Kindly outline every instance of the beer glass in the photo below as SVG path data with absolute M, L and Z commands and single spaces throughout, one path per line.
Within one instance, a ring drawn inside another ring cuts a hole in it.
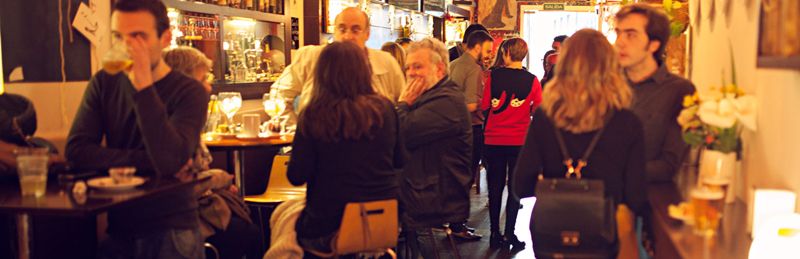
M 694 226 L 693 226 L 695 234 L 706 236 L 710 236 L 716 233 L 722 213 L 724 193 L 720 190 L 713 190 L 709 188 L 700 187 L 691 191 L 690 196 L 690 202 L 693 209 L 692 216 L 694 220 Z
M 131 67 L 133 62 L 129 54 L 128 54 L 126 45 L 121 41 L 113 42 L 111 47 L 105 54 L 102 59 L 102 63 L 103 69 L 106 73 L 112 74 L 116 74 Z

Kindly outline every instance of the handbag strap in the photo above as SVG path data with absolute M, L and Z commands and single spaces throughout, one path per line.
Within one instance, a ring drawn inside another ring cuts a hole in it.
M 588 159 L 596 146 L 608 123 L 613 116 L 614 110 L 612 109 L 606 116 L 603 124 L 594 136 L 583 155 L 577 162 L 577 166 L 575 166 L 572 157 L 570 156 L 560 129 L 554 126 L 554 129 L 557 141 L 561 152 L 564 159 L 563 163 L 567 168 L 566 178 L 570 178 L 573 174 L 578 179 L 582 178 L 581 170 L 588 165 Z

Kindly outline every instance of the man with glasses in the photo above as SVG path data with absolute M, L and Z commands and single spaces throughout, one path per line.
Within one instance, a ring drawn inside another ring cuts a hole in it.
M 370 23 L 368 15 L 357 7 L 350 7 L 343 10 L 340 14 L 336 16 L 335 23 L 334 40 L 338 42 L 350 41 L 367 51 L 372 70 L 372 85 L 378 93 L 396 103 L 399 98 L 401 92 L 405 85 L 405 79 L 400 67 L 391 55 L 383 51 L 370 49 L 365 45 L 370 35 Z M 279 78 L 272 86 L 273 95 L 286 102 L 285 109 L 281 114 L 282 122 L 288 131 L 294 131 L 296 124 L 296 117 L 309 102 L 314 80 L 313 76 L 316 63 L 324 46 L 308 46 L 298 50 L 292 64 L 287 67 Z M 295 111 L 293 104 L 296 97 L 300 99 Z

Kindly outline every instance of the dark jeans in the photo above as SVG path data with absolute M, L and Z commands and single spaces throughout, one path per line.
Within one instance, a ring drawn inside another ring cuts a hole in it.
M 111 235 L 108 240 L 103 241 L 100 246 L 98 254 L 98 258 L 105 259 L 153 259 L 157 258 L 172 259 L 178 259 L 183 258 L 190 259 L 203 258 L 205 257 L 203 245 L 204 242 L 198 228 L 192 229 L 168 229 L 144 235 L 136 236 L 117 236 Z
M 215 246 L 219 251 L 220 259 L 241 259 L 245 254 L 250 258 L 260 258 L 264 255 L 260 253 L 258 247 L 259 230 L 257 226 L 248 222 L 237 216 L 233 215 L 226 230 L 222 231 L 218 231 L 213 235 L 205 240 Z
M 422 229 L 410 230 L 410 229 L 403 232 L 405 236 L 407 244 L 411 249 L 411 254 L 402 258 L 419 258 L 420 256 L 425 259 L 448 258 L 455 258 L 455 252 L 450 244 L 445 232 L 441 229 L 421 228 Z
M 502 146 L 486 145 L 486 153 L 488 190 L 490 223 L 490 230 L 493 232 L 499 232 L 499 222 L 502 199 L 503 189 L 508 185 L 508 195 L 506 207 L 506 216 L 505 235 L 513 235 L 517 216 L 520 204 L 519 199 L 514 193 L 511 187 L 514 179 L 513 174 L 520 148 L 520 146 Z
M 472 161 L 473 177 L 474 181 L 478 179 L 477 176 L 480 172 L 479 170 L 480 160 L 482 159 L 484 146 L 484 138 L 483 125 L 473 125 L 472 130 L 473 128 L 473 144 Z M 480 183 L 474 182 L 475 185 Z

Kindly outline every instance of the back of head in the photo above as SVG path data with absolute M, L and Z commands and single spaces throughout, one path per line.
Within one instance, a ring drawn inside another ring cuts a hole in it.
M 554 37 L 553 41 L 556 42 L 562 43 L 569 37 L 566 35 L 560 35 L 555 37 Z
M 117 0 L 114 5 L 113 9 L 114 11 L 129 12 L 133 12 L 146 11 L 154 16 L 156 23 L 156 30 L 159 36 L 164 32 L 168 30 L 170 26 L 169 23 L 169 19 L 167 15 L 167 7 L 159 0 Z
M 311 99 L 307 107 L 300 113 L 299 126 L 303 134 L 323 141 L 332 142 L 347 140 L 356 140 L 367 137 L 371 138 L 374 130 L 383 124 L 382 111 L 383 106 L 388 105 L 389 101 L 377 94 L 373 89 L 371 79 L 372 74 L 366 52 L 356 44 L 349 42 L 335 42 L 326 46 L 320 54 L 315 70 L 315 79 Z
M 671 32 L 669 20 L 668 16 L 663 10 L 644 3 L 638 3 L 624 6 L 616 13 L 615 18 L 617 21 L 625 19 L 631 15 L 637 14 L 643 16 L 647 19 L 647 23 L 645 27 L 645 31 L 650 41 L 659 41 L 660 45 L 656 52 L 652 54 L 656 61 L 660 64 L 662 63 L 664 54 Z
M 467 49 L 471 49 L 482 44 L 486 42 L 493 42 L 494 40 L 488 32 L 482 31 L 478 31 L 471 33 L 466 40 L 466 47 Z
M 212 68 L 212 61 L 206 57 L 204 53 L 192 47 L 184 46 L 174 48 L 163 51 L 163 56 L 166 64 L 176 71 L 184 74 L 190 77 L 194 77 L 195 70 L 198 68 L 204 67 L 208 69 Z
M 405 37 L 401 37 L 401 38 L 396 39 L 395 43 L 402 44 L 409 44 L 413 41 L 409 38 Z
M 395 59 L 398 63 L 401 68 L 401 69 L 405 67 L 405 51 L 401 45 L 397 43 L 393 42 L 387 42 L 382 45 L 381 50 L 385 52 L 390 53 Z
M 473 32 L 480 31 L 487 32 L 488 34 L 488 31 L 483 25 L 475 23 L 476 24 L 472 24 L 467 27 L 464 32 L 462 42 L 466 42 L 468 38 Z
M 610 110 L 627 108 L 631 104 L 632 93 L 620 70 L 617 57 L 612 46 L 601 32 L 590 29 L 582 29 L 566 40 L 558 59 L 558 65 L 555 69 L 554 77 L 545 89 L 542 107 L 558 128 L 562 128 L 574 133 L 581 133 L 596 130 L 602 126 L 606 115 Z
M 506 66 L 505 62 L 503 58 L 503 52 L 504 54 L 507 50 L 507 45 L 510 39 L 504 39 L 500 44 L 495 54 L 494 61 L 491 67 L 490 66 L 490 70 L 504 67 Z
M 528 52 L 528 44 L 522 39 L 517 37 L 515 38 L 508 39 L 504 50 L 506 54 L 507 52 L 511 60 L 516 62 L 521 61 L 527 56 Z

